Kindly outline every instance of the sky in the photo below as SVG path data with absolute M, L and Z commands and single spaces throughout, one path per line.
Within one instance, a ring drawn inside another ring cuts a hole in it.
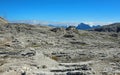
M 0 0 L 0 16 L 1 16 L 5 18 L 9 21 L 22 20 L 37 20 L 44 21 L 61 22 L 72 22 L 76 23 L 85 22 L 91 24 L 104 24 L 116 22 L 120 22 L 120 0 Z

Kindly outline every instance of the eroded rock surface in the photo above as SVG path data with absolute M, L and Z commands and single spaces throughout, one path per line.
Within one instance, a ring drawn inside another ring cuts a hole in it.
M 74 27 L 70 27 L 66 29 L 60 28 L 53 28 L 45 26 L 35 26 L 26 24 L 10 23 L 9 23 L 4 25 L 0 25 L 0 71 L 0 75 L 120 75 L 120 34 L 118 33 L 99 32 L 89 31 L 76 30 Z

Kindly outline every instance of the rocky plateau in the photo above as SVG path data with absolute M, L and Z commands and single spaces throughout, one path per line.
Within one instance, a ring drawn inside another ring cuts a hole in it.
M 21 23 L 9 23 L 3 19 L 1 20 L 0 18 L 0 75 L 120 75 L 120 33 L 118 32 L 106 32 L 88 31 L 78 30 L 75 28 L 71 26 L 65 29 L 63 28 L 54 28 L 47 26 L 40 26 Z

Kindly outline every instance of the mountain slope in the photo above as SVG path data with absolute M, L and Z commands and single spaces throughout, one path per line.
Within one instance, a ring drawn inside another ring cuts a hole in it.
M 9 23 L 4 19 L 5 18 L 0 17 L 0 25 L 5 24 Z
M 120 23 L 114 23 L 112 24 L 103 26 L 98 28 L 92 29 L 92 31 L 107 32 L 120 32 Z

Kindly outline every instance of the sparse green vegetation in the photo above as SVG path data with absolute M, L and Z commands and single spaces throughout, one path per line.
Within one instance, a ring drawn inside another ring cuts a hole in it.
M 33 45 L 30 47 L 40 47 L 40 45 Z
M 8 63 L 4 60 L 0 60 L 0 66 L 5 65 L 3 64 Z
M 51 60 L 52 59 L 56 61 L 58 61 L 58 57 L 54 56 L 51 56 Z
M 79 36 L 84 36 L 82 37 L 86 36 L 90 36 L 89 35 L 88 33 L 79 33 Z
M 80 41 L 76 42 L 69 42 L 72 44 L 84 46 L 88 45 L 88 44 L 84 42 L 78 42 Z

